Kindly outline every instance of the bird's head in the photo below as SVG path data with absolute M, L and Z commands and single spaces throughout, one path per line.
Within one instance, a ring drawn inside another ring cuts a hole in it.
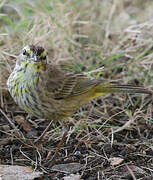
M 24 47 L 21 54 L 20 55 L 20 59 L 22 62 L 27 61 L 31 62 L 29 63 L 38 64 L 43 64 L 41 63 L 46 64 L 47 62 L 47 53 L 43 47 L 35 45 L 28 45 Z

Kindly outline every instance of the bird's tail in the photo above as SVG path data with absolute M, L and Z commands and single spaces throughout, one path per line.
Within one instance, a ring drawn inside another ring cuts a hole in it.
M 95 93 L 96 93 L 98 97 L 101 94 L 114 93 L 118 92 L 119 93 L 129 93 L 133 94 L 137 93 L 146 94 L 150 94 L 151 96 L 152 92 L 152 91 L 149 90 L 142 86 L 126 85 L 121 85 L 114 83 L 106 83 L 102 82 L 98 84 L 97 85 L 95 89 Z

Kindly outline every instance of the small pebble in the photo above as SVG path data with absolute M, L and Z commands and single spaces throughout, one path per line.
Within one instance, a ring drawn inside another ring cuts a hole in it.
M 81 152 L 80 151 L 76 151 L 74 154 L 74 156 L 79 157 L 81 156 Z

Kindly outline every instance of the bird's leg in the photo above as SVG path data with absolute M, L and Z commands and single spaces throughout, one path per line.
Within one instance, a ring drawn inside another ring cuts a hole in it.
M 62 138 L 59 143 L 54 154 L 47 164 L 49 164 L 50 169 L 56 162 L 56 157 L 57 157 L 59 152 L 61 149 L 61 148 L 66 140 L 66 138 L 68 134 L 68 130 L 64 125 L 63 130 L 63 134 Z
M 50 162 L 45 163 L 48 165 L 49 163 L 49 167 L 52 167 L 56 162 L 56 157 L 57 157 L 60 150 L 66 139 L 68 132 L 68 128 L 65 126 L 63 126 L 62 134 L 63 134 L 62 138 L 59 143 L 54 154 L 50 160 L 48 161 Z M 53 120 L 51 121 L 50 122 L 43 132 L 34 142 L 35 144 L 40 141 L 42 140 L 46 133 L 49 129 L 53 122 Z
M 43 132 L 34 142 L 34 144 L 38 143 L 38 141 L 41 141 L 51 126 L 53 122 L 53 120 L 50 121 L 50 122 Z

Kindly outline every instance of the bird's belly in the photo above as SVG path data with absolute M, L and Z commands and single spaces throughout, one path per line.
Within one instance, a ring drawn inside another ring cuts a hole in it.
M 49 98 L 45 96 L 45 94 L 41 93 L 44 91 L 39 89 L 34 87 L 34 86 L 32 87 L 26 84 L 22 85 L 24 84 L 18 83 L 16 80 L 15 84 L 13 81 L 9 89 L 11 95 L 16 103 L 17 104 L 18 104 L 20 108 L 24 110 L 30 114 L 39 118 L 43 118 L 48 119 L 48 117 L 53 118 L 56 111 L 56 109 L 55 102 L 54 102 Z
M 53 99 L 52 99 L 48 97 L 48 98 L 41 96 L 38 94 L 37 94 L 34 96 L 28 95 L 25 99 L 24 101 L 20 100 L 19 104 L 22 109 L 23 109 L 34 116 L 39 117 L 37 118 L 51 119 L 55 119 L 56 117 L 56 113 L 58 108 L 58 104 L 53 101 Z

